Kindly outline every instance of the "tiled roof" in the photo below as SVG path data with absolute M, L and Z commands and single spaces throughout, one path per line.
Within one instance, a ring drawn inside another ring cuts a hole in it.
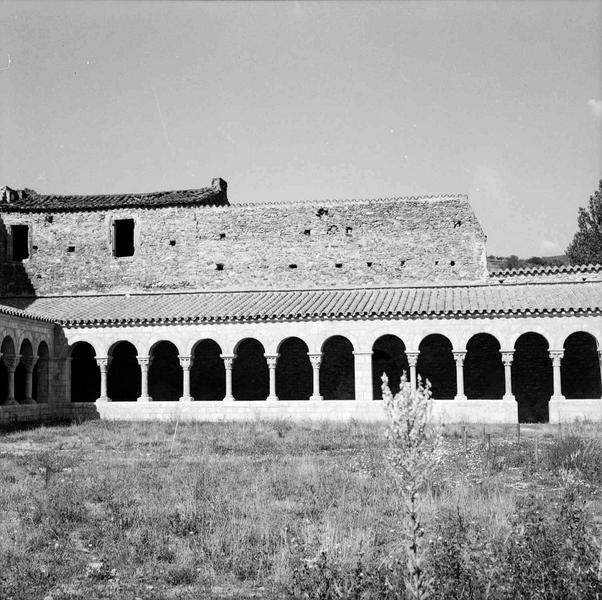
M 0 315 L 14 316 L 19 317 L 52 323 L 56 321 L 48 316 L 40 315 L 31 312 L 10 306 L 2 305 L 2 300 L 0 297 Z
M 504 285 L 481 285 L 434 287 L 409 287 L 265 291 L 215 292 L 135 293 L 127 295 L 90 295 L 29 298 L 1 298 L 0 304 L 24 309 L 39 315 L 44 315 L 65 326 L 94 326 L 289 320 L 296 319 L 401 318 L 504 316 L 568 314 L 602 312 L 602 282 L 551 283 Z
M 29 189 L 19 190 L 12 190 L 8 188 L 2 188 L 0 196 L 0 211 L 56 211 L 93 210 L 113 208 L 149 208 L 167 206 L 194 205 L 210 206 L 217 205 L 228 205 L 226 182 L 219 178 L 213 180 L 211 187 L 189 190 L 170 191 L 134 194 L 62 195 L 43 195 Z
M 576 274 L 582 273 L 586 274 L 602 272 L 602 265 L 598 264 L 589 264 L 585 265 L 545 265 L 534 267 L 498 270 L 490 272 L 490 277 L 496 279 L 528 276 Z

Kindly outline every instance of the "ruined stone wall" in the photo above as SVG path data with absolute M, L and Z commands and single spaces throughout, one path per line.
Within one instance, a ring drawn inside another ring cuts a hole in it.
M 428 199 L 403 199 L 210 207 L 168 207 L 141 209 L 119 209 L 72 212 L 12 212 L 1 215 L 5 225 L 0 229 L 0 295 L 31 294 L 33 289 L 37 295 L 152 289 L 239 289 L 385 285 L 408 283 L 473 281 L 486 279 L 485 237 L 465 196 Z M 135 256 L 116 258 L 112 252 L 112 219 L 133 218 L 135 222 Z M 9 261 L 7 252 L 10 224 L 28 224 L 30 228 L 30 258 L 18 263 Z

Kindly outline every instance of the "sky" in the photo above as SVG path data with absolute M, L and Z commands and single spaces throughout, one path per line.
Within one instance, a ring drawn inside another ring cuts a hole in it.
M 562 254 L 577 228 L 577 207 L 586 205 L 602 177 L 602 1 L 432 1 L 418 2 L 96 2 L 92 3 L 0 2 L 0 185 L 59 194 L 123 193 L 207 187 L 215 176 L 226 179 L 231 203 L 467 194 L 488 238 L 488 254 L 525 256 Z

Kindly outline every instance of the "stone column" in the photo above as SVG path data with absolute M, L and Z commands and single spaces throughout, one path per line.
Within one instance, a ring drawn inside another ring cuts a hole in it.
M 269 402 L 274 402 L 279 400 L 276 394 L 276 366 L 279 355 L 268 355 L 264 354 L 267 361 L 269 372 L 269 392 L 268 396 L 266 400 Z
M 512 391 L 512 387 L 511 366 L 513 361 L 513 357 L 514 351 L 500 350 L 504 367 L 505 379 L 505 392 L 503 396 L 503 400 L 514 401 L 515 397 Z
M 190 393 L 190 372 L 193 360 L 191 356 L 180 356 L 179 359 L 180 364 L 183 370 L 183 393 L 179 400 L 185 402 L 190 402 L 194 400 Z
M 110 402 L 112 398 L 108 397 L 107 388 L 107 378 L 108 368 L 111 361 L 111 357 L 96 357 L 96 361 L 99 367 L 100 373 L 100 395 L 96 402 Z
M 17 354 L 4 354 L 2 357 L 7 368 L 8 372 L 8 384 L 6 405 L 14 405 L 18 404 L 15 398 L 15 371 L 20 361 L 21 355 Z
M 373 401 L 372 375 L 372 351 L 364 352 L 354 351 L 354 367 L 355 399 L 359 401 Z
M 416 368 L 419 355 L 419 352 L 406 352 L 407 357 L 410 370 L 409 377 L 410 375 L 410 383 L 412 389 L 416 389 L 417 377 L 417 373 Z
M 140 402 L 149 402 L 153 399 L 149 396 L 148 389 L 148 372 L 152 359 L 149 355 L 145 357 L 138 357 L 137 359 L 140 366 L 141 372 L 141 394 L 137 401 Z
M 562 395 L 561 386 L 561 374 L 560 367 L 564 352 L 563 350 L 550 350 L 549 353 L 551 360 L 552 358 L 553 374 L 553 394 L 550 400 L 563 400 L 566 398 Z
M 319 401 L 323 400 L 323 396 L 320 395 L 320 377 L 319 377 L 322 354 L 320 353 L 308 353 L 309 358 L 311 363 L 313 376 L 313 389 L 312 394 L 309 399 L 311 401 Z
M 25 390 L 25 397 L 23 401 L 24 404 L 37 404 L 33 397 L 33 371 L 36 361 L 37 357 L 31 356 L 22 356 L 21 361 L 24 365 L 26 369 Z
M 453 354 L 456 365 L 457 392 L 454 400 L 459 401 L 463 401 L 468 399 L 464 392 L 464 377 L 463 368 L 464 362 L 466 355 L 466 351 L 454 351 Z
M 600 375 L 602 381 L 602 351 L 598 351 L 599 359 L 599 363 Z
M 227 355 L 223 354 L 220 355 L 224 362 L 225 370 L 225 377 L 226 391 L 225 396 L 223 399 L 224 402 L 231 402 L 235 400 L 232 393 L 232 373 L 233 363 L 236 357 L 236 354 Z

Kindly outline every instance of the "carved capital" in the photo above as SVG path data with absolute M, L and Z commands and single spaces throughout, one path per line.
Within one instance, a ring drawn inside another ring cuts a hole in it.
M 511 366 L 513 362 L 513 359 L 514 351 L 500 350 L 500 352 L 504 366 Z
M 313 369 L 317 369 L 320 367 L 322 358 L 322 354 L 320 353 L 308 353 L 308 356 Z
M 143 369 L 148 369 L 153 359 L 149 356 L 143 357 L 138 356 L 137 359 L 138 363 L 142 370 Z
M 275 369 L 279 355 L 280 354 L 272 355 L 268 355 L 264 354 L 265 357 L 268 365 L 269 369 Z
M 236 354 L 227 355 L 223 354 L 219 356 L 223 359 L 225 367 L 227 370 L 231 370 L 233 366 L 233 363 L 236 358 Z
M 181 366 L 184 370 L 188 370 L 191 368 L 193 361 L 193 357 L 189 356 L 181 356 L 180 355 L 179 360 Z
M 19 364 L 21 358 L 21 354 L 2 354 L 2 358 L 8 370 L 14 372 Z
M 562 357 L 563 359 L 564 351 L 562 350 L 549 350 L 549 355 L 552 360 L 553 367 L 554 366 L 560 366 L 561 362 Z
M 410 367 L 416 367 L 419 355 L 419 352 L 406 352 L 406 356 L 408 360 L 408 363 Z
M 34 371 L 33 370 L 35 363 L 36 365 L 37 358 L 36 356 L 30 355 L 23 355 L 21 358 L 21 362 L 26 368 L 28 372 Z
M 461 367 L 463 366 L 466 355 L 466 351 L 454 351 L 453 354 L 456 365 Z
M 96 362 L 102 372 L 106 372 L 111 362 L 111 357 L 96 357 Z

